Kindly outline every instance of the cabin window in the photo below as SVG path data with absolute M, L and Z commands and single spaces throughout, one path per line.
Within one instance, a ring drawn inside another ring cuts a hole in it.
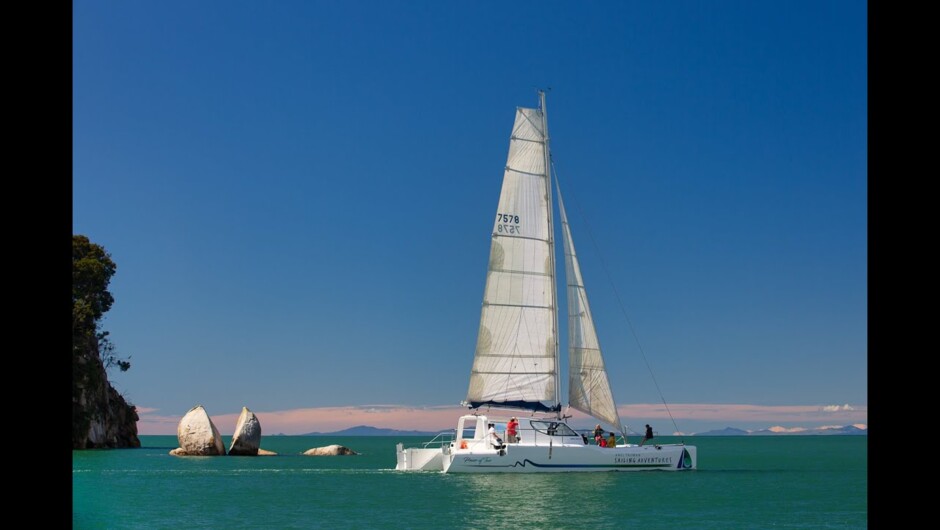
M 535 431 L 551 436 L 580 436 L 575 432 L 563 422 L 547 421 L 530 421 L 530 424 Z

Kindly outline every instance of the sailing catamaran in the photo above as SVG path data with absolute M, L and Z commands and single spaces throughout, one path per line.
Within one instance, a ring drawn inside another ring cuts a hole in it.
M 517 108 L 493 232 L 479 331 L 468 392 L 463 404 L 475 412 L 459 417 L 455 432 L 444 433 L 418 447 L 397 446 L 397 470 L 459 472 L 522 472 L 684 470 L 696 468 L 696 447 L 679 444 L 622 445 L 605 448 L 569 427 L 562 412 L 555 259 L 551 186 L 551 161 L 544 90 L 539 92 L 539 108 Z M 555 178 L 564 249 L 568 307 L 569 406 L 591 416 L 626 439 L 626 427 L 620 420 L 609 384 L 561 194 Z M 490 415 L 491 409 L 519 410 L 519 426 L 514 434 L 498 431 L 512 417 L 512 412 Z

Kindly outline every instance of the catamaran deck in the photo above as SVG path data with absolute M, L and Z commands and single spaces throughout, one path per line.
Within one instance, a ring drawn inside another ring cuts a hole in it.
M 396 470 L 407 471 L 471 472 L 545 472 L 679 470 L 695 469 L 697 465 L 696 447 L 682 444 L 619 444 L 615 447 L 598 446 L 588 440 L 586 434 L 576 432 L 563 422 L 540 419 L 528 419 L 520 426 L 518 442 L 509 442 L 504 430 L 498 433 L 503 443 L 497 446 L 487 434 L 486 427 L 492 420 L 480 415 L 468 415 L 459 419 L 457 431 L 438 434 L 434 439 L 417 447 L 405 448 L 400 442 L 397 446 Z

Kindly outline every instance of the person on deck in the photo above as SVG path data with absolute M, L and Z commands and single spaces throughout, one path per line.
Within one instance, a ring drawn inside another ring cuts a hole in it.
M 593 432 L 593 434 L 595 441 L 599 446 L 601 441 L 599 440 L 603 438 L 603 430 L 600 424 L 597 424 Z
M 519 441 L 518 432 L 519 424 L 516 418 L 513 416 L 507 424 L 507 431 L 506 429 L 507 441 L 509 443 L 516 443 Z
M 646 441 L 651 439 L 654 437 L 652 427 L 648 424 L 645 425 L 646 429 L 645 435 L 644 437 L 641 441 L 639 445 L 642 446 Z
M 609 436 L 607 440 L 607 447 L 610 448 L 615 448 L 616 446 L 616 438 L 614 433 L 610 431 Z
M 494 448 L 500 449 L 504 446 L 502 440 L 496 432 L 494 423 L 488 423 L 488 437 L 490 441 Z

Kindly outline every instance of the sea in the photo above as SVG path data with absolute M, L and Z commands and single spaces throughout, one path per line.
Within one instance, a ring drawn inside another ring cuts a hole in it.
M 698 469 L 682 472 L 667 471 L 524 474 L 443 474 L 439 472 L 395 472 L 395 444 L 403 441 L 407 447 L 428 440 L 423 437 L 368 436 L 352 437 L 310 436 L 264 436 L 261 447 L 279 455 L 258 457 L 177 457 L 167 454 L 178 445 L 175 436 L 140 436 L 141 448 L 72 451 L 72 527 L 80 529 L 246 528 L 279 529 L 438 529 L 455 528 L 636 529 L 677 528 L 697 529 L 826 528 L 868 528 L 868 441 L 866 436 L 752 436 L 684 437 L 684 443 L 698 447 Z M 355 456 L 303 456 L 303 450 L 338 443 L 361 453 Z M 656 437 L 658 443 L 679 442 L 678 438 Z M 223 437 L 227 448 L 232 437 Z

